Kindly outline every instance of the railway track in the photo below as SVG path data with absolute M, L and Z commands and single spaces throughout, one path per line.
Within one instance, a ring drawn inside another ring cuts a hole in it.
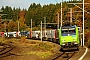
M 58 57 L 56 57 L 51 60 L 68 60 L 75 55 L 76 52 L 63 52 L 61 53 L 60 53 L 56 56 Z
M 10 53 L 11 49 L 12 51 L 14 47 L 12 44 L 2 44 L 0 50 L 0 58 L 6 57 L 14 54 Z

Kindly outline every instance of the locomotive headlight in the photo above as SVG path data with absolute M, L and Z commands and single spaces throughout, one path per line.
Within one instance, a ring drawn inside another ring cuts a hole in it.
M 65 42 L 65 40 L 61 41 L 64 42 Z
M 64 46 L 66 44 L 61 44 Z
M 74 44 L 78 44 L 76 41 Z

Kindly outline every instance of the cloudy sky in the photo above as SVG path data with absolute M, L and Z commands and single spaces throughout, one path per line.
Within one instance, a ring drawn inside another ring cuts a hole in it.
M 41 5 L 53 3 L 52 4 L 60 3 L 61 0 L 1 0 L 0 3 L 0 9 L 3 5 L 4 7 L 7 6 L 11 6 L 13 8 L 14 7 L 18 8 L 19 6 L 22 10 L 24 8 L 28 9 L 28 7 L 29 7 L 31 3 L 36 3 L 36 4 L 40 3 Z M 64 1 L 65 1 L 66 0 L 64 0 Z

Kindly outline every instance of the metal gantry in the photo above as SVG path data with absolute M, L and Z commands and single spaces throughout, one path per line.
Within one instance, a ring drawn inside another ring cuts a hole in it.
M 84 0 L 83 1 L 82 3 L 73 3 L 73 4 L 82 10 L 83 10 L 83 37 L 81 45 L 84 46 L 84 11 L 85 13 L 84 7 L 84 3 L 85 5 Z M 83 4 L 83 7 L 82 8 L 76 5 L 77 4 Z M 87 4 L 87 3 L 86 2 L 86 4 Z
M 84 4 L 90 4 L 88 3 L 84 3 L 84 0 L 81 1 L 83 2 L 81 3 L 66 3 L 68 4 L 72 4 L 83 10 L 83 37 L 82 42 L 82 46 L 84 46 L 84 12 L 86 12 L 90 14 L 90 13 L 85 10 L 84 9 Z M 60 0 L 61 2 L 61 27 L 62 25 L 62 0 Z M 82 8 L 76 5 L 77 4 L 83 4 L 83 7 Z M 80 1 L 82 0 L 80 0 L 78 0 Z M 74 0 L 71 0 L 72 1 Z M 69 1 L 70 1 L 70 0 L 69 0 Z

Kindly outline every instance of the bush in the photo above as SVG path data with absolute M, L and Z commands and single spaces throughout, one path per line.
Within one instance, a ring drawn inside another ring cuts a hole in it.
M 0 37 L 0 42 L 3 43 L 5 39 L 4 37 Z
M 90 39 L 89 37 L 88 44 L 88 48 L 90 48 Z
M 25 43 L 26 41 L 26 37 L 24 36 L 21 37 L 21 42 Z
M 85 35 L 85 42 L 89 42 L 88 41 L 90 37 L 90 32 L 86 32 Z

